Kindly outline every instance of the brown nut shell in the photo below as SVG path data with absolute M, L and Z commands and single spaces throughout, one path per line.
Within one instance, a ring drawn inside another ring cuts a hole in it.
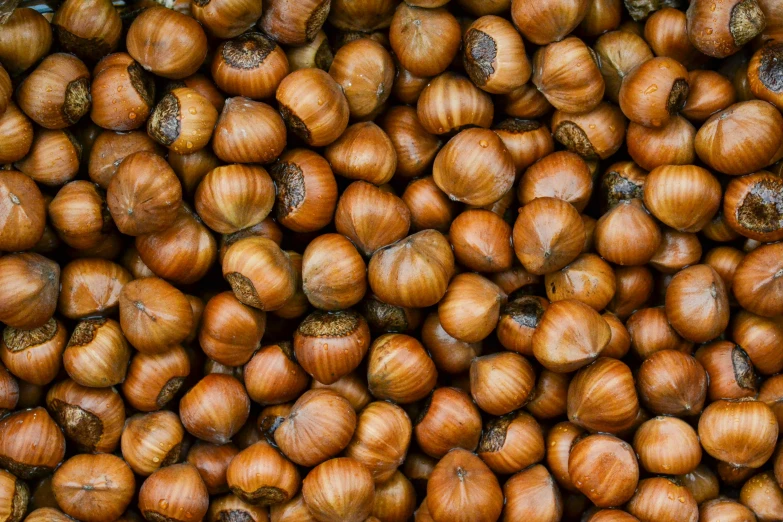
M 129 54 L 147 70 L 157 75 L 172 79 L 181 79 L 192 75 L 203 63 L 207 53 L 207 38 L 200 24 L 194 19 L 177 11 L 158 6 L 143 11 L 132 23 L 126 38 L 126 43 Z
M 222 267 L 223 275 L 228 281 L 238 299 L 249 306 L 267 311 L 281 308 L 295 293 L 295 274 L 289 257 L 271 240 L 261 237 L 249 237 L 234 243 L 226 252 Z
M 568 394 L 568 416 L 571 422 L 593 431 L 619 433 L 633 425 L 639 412 L 639 403 L 630 369 L 623 363 L 615 359 L 599 358 L 595 362 L 579 371 L 570 382 Z M 602 408 L 597 408 L 594 404 L 602 404 Z
M 275 189 L 272 179 L 263 167 L 246 165 L 228 165 L 215 168 L 206 175 L 199 184 L 195 194 L 195 209 L 204 223 L 214 231 L 224 234 L 230 234 L 256 225 L 265 219 L 272 209 L 275 197 Z
M 284 502 L 292 498 L 298 491 L 301 484 L 300 474 L 296 466 L 289 461 L 275 448 L 268 443 L 261 441 L 249 446 L 233 458 L 227 470 L 227 478 L 228 486 L 235 495 L 249 504 L 263 506 Z
M 447 143 L 436 156 L 433 168 L 433 180 L 453 200 L 476 206 L 488 205 L 500 199 L 512 186 L 515 175 L 513 159 L 500 138 L 494 132 L 483 129 L 468 129 L 461 132 Z
M 287 228 L 296 232 L 313 232 L 326 226 L 332 221 L 338 197 L 337 183 L 328 162 L 317 153 L 307 149 L 294 149 L 285 152 L 270 169 L 270 173 L 275 182 L 277 190 L 277 199 L 275 213 L 278 222 Z
M 368 281 L 373 292 L 385 302 L 399 306 L 415 308 L 423 308 L 438 303 L 446 292 L 449 281 L 454 272 L 454 259 L 450 244 L 441 233 L 434 230 L 423 230 L 393 244 L 375 251 L 368 266 Z
M 605 91 L 605 83 L 597 62 L 592 52 L 579 38 L 570 37 L 561 41 L 553 43 L 539 49 L 534 56 L 532 81 L 556 109 L 573 113 L 586 112 L 592 110 L 600 103 Z
M 575 259 L 582 251 L 585 240 L 584 224 L 578 212 L 573 205 L 560 199 L 549 197 L 541 197 L 532 201 L 520 209 L 513 230 L 513 245 L 517 257 L 528 272 L 538 275 L 550 273 L 562 268 Z
M 332 384 L 358 367 L 370 346 L 370 331 L 366 321 L 361 315 L 351 309 L 333 312 L 315 311 L 306 317 L 299 325 L 294 335 L 294 348 L 297 360 L 308 373 L 321 383 Z
M 91 102 L 90 91 L 90 73 L 82 61 L 72 55 L 64 53 L 56 53 L 46 57 L 39 65 L 25 80 L 19 88 L 17 95 L 19 106 L 32 120 L 47 129 L 62 129 L 78 122 L 81 117 L 89 111 Z
M 109 183 L 106 196 L 108 208 L 117 227 L 123 234 L 135 236 L 163 231 L 175 222 L 182 199 L 182 191 L 180 181 L 162 156 L 148 152 L 137 152 L 125 158 Z
M 287 143 L 284 123 L 279 113 L 267 104 L 242 97 L 227 98 L 215 127 L 212 147 L 218 158 L 225 162 L 234 163 L 270 163 L 281 154 Z M 248 134 L 247 129 L 254 129 Z
M 256 100 L 270 98 L 289 71 L 289 64 L 284 51 L 271 39 L 259 32 L 246 32 L 220 44 L 215 53 L 211 66 L 211 75 L 218 87 L 230 96 L 241 96 Z
M 349 118 L 349 104 L 339 84 L 325 72 L 319 69 L 302 69 L 287 75 L 280 84 L 276 92 L 276 98 L 279 104 L 281 113 L 289 130 L 313 147 L 319 147 L 329 145 L 337 139 L 347 127 Z
M 573 444 L 568 461 L 568 473 L 575 487 L 584 494 L 598 507 L 614 507 L 621 506 L 633 496 L 639 476 L 639 468 L 634 451 L 631 445 L 611 435 L 595 434 L 581 439 Z
M 699 420 L 698 431 L 702 446 L 706 452 L 717 459 L 733 465 L 756 468 L 761 466 L 772 456 L 778 431 L 778 425 L 773 412 L 765 403 L 750 399 L 719 400 L 712 403 L 706 408 Z M 741 437 L 742 445 L 736 445 L 737 437 Z
M 193 315 L 190 303 L 183 293 L 160 278 L 152 277 L 135 280 L 125 285 L 120 295 L 120 324 L 125 335 L 133 346 L 143 353 L 162 353 L 183 341 L 191 331 L 193 323 Z
M 345 398 L 330 390 L 314 389 L 306 392 L 297 400 L 288 416 L 274 432 L 274 440 L 283 453 L 296 464 L 311 467 L 321 463 L 335 456 L 349 444 L 356 428 L 356 414 L 350 404 Z

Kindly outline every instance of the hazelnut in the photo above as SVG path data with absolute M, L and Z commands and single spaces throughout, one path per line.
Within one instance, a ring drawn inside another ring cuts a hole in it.
M 227 481 L 232 493 L 243 501 L 252 505 L 263 506 L 285 502 L 290 499 L 298 492 L 301 482 L 300 474 L 296 467 L 268 443 L 261 441 L 253 444 L 243 450 L 232 459 L 227 471 Z
M 216 156 L 222 161 L 232 163 L 270 163 L 281 154 L 287 143 L 284 123 L 279 113 L 266 103 L 251 100 L 244 97 L 234 97 L 227 99 L 218 119 L 213 134 L 212 147 Z M 175 162 L 171 167 L 177 168 Z M 247 132 L 251 128 L 254 132 Z M 196 154 L 200 151 L 191 151 Z
M 150 277 L 131 281 L 123 287 L 119 297 L 120 319 L 123 333 L 134 347 L 143 353 L 162 353 L 183 341 L 189 334 L 193 324 L 193 315 L 191 306 L 184 294 L 168 283 L 159 278 Z
M 584 494 L 598 507 L 614 507 L 622 505 L 633 496 L 639 478 L 639 468 L 634 451 L 631 445 L 611 435 L 595 434 L 576 441 L 571 448 L 568 460 L 568 473 L 575 487 Z
M 304 502 L 308 509 L 316 519 L 327 520 L 341 520 L 347 522 L 363 522 L 372 511 L 375 492 L 372 476 L 365 466 L 354 459 L 344 457 L 332 459 L 322 463 L 310 471 L 302 483 L 302 494 Z
M 193 3 L 190 7 L 194 18 L 203 24 L 209 33 L 219 38 L 232 38 L 243 33 L 252 27 L 260 17 L 262 11 L 261 6 L 252 0 L 207 0 Z
M 232 376 L 217 374 L 210 374 L 194 385 L 182 398 L 179 405 L 179 413 L 183 425 L 188 432 L 200 439 L 215 444 L 226 444 L 234 436 L 245 423 L 249 415 L 250 409 L 250 400 L 244 386 Z
M 18 88 L 17 100 L 22 111 L 36 123 L 47 129 L 62 129 L 78 122 L 90 109 L 91 100 L 90 93 L 90 74 L 83 62 L 73 55 L 64 53 L 56 53 L 46 57 Z
M 357 119 L 370 119 L 377 115 L 383 108 L 391 92 L 395 71 L 394 63 L 388 51 L 380 44 L 368 38 L 361 38 L 345 44 L 336 52 L 328 72 L 342 88 L 347 101 L 351 117 Z
M 43 386 L 54 380 L 60 370 L 63 351 L 67 342 L 67 333 L 62 322 L 50 317 L 42 326 L 32 329 L 19 329 L 9 326 L 4 329 L 0 341 L 0 359 L 10 372 L 29 383 Z
M 396 469 L 404 462 L 412 434 L 412 427 L 410 419 L 402 408 L 388 402 L 378 401 L 371 403 L 359 413 L 353 437 L 345 450 L 344 454 L 362 463 L 370 472 L 376 484 L 380 485 L 401 475 Z
M 263 13 L 258 23 L 259 28 L 281 43 L 291 45 L 302 45 L 312 40 L 325 22 L 330 9 L 330 0 L 307 0 L 293 5 L 284 0 L 272 0 L 264 6 Z
M 349 104 L 339 84 L 324 71 L 317 69 L 303 69 L 293 72 L 284 78 L 277 89 L 276 96 L 282 116 L 289 130 L 311 146 L 318 147 L 329 145 L 341 135 L 348 125 L 349 113 Z
M 660 127 L 664 125 L 680 110 L 684 107 L 689 92 L 688 73 L 685 67 L 674 59 L 667 57 L 656 57 L 641 64 L 629 72 L 628 76 L 623 81 L 619 96 L 619 104 L 624 114 L 633 122 L 650 127 Z
M 172 79 L 181 79 L 192 75 L 203 63 L 207 53 L 207 38 L 200 24 L 194 19 L 177 11 L 158 6 L 145 10 L 135 19 L 128 30 L 126 41 L 129 54 L 147 70 L 157 75 Z
M 494 473 L 509 474 L 517 472 L 543 460 L 546 450 L 543 432 L 536 420 L 526 413 L 518 412 L 491 420 L 486 426 L 477 450 L 478 455 L 490 468 Z
M 152 76 L 148 73 L 127 53 L 115 53 L 101 60 L 95 68 L 93 81 L 91 86 L 92 104 L 90 117 L 94 123 L 106 129 L 117 131 L 127 131 L 139 128 L 145 124 L 153 108 L 155 99 L 155 84 Z
M 274 439 L 284 455 L 299 465 L 311 467 L 323 462 L 337 455 L 349 444 L 356 428 L 356 414 L 348 401 L 333 391 L 322 389 L 314 389 L 305 392 L 296 402 L 287 418 L 281 423 L 274 433 Z
M 463 60 L 466 70 L 474 84 L 488 92 L 496 94 L 506 94 L 528 82 L 532 69 L 525 53 L 524 44 L 521 37 L 510 22 L 498 16 L 482 16 L 470 25 L 463 37 Z
M 43 408 L 37 408 L 18 411 L 0 420 L 0 464 L 19 478 L 26 479 L 39 478 L 52 472 L 60 463 L 63 459 L 65 451 L 65 440 L 59 427 Z
M 0 36 L 0 60 L 10 73 L 15 75 L 24 72 L 49 53 L 52 44 L 53 32 L 49 20 L 36 10 L 28 7 L 19 7 L 5 14 L 4 30 Z
M 260 237 L 249 237 L 236 242 L 227 249 L 222 265 L 222 273 L 231 286 L 237 298 L 243 303 L 261 310 L 275 310 L 280 308 L 295 294 L 295 274 L 289 257 L 271 240 Z
M 632 426 L 639 411 L 639 403 L 630 369 L 623 362 L 609 358 L 600 358 L 591 364 L 581 369 L 573 378 L 568 388 L 568 417 L 571 422 L 593 431 L 599 431 L 611 433 L 618 433 Z M 595 404 L 601 404 L 600 408 Z
M 491 126 L 494 113 L 494 108 L 491 97 L 486 93 L 475 86 L 468 78 L 451 72 L 444 72 L 430 81 L 421 93 L 416 106 L 418 119 L 426 132 L 437 135 L 452 134 L 470 126 L 487 128 Z
M 527 517 L 540 520 L 558 520 L 562 518 L 564 508 L 561 494 L 548 470 L 542 465 L 535 465 L 512 476 L 503 486 L 503 493 L 506 500 L 504 520 L 509 521 Z
M 594 54 L 579 38 L 569 37 L 563 40 L 551 43 L 537 50 L 534 56 L 532 81 L 556 109 L 572 113 L 579 113 L 591 111 L 600 103 L 605 91 L 605 83 Z M 574 0 L 574 3 L 588 4 L 583 0 Z
M 454 259 L 450 244 L 441 233 L 434 230 L 424 230 L 411 235 L 404 239 L 375 251 L 368 266 L 368 281 L 373 292 L 383 301 L 393 305 L 414 308 L 423 308 L 438 303 L 446 292 L 449 281 L 454 272 Z
M 99 522 L 108 518 L 116 519 L 123 513 L 130 503 L 135 492 L 135 480 L 131 468 L 119 457 L 109 454 L 82 454 L 74 456 L 63 463 L 55 472 L 52 479 L 52 491 L 61 509 L 69 515 L 85 522 Z
M 293 344 L 297 359 L 307 373 L 323 384 L 332 384 L 358 367 L 368 350 L 370 343 L 370 333 L 368 324 L 362 316 L 352 309 L 333 312 L 316 311 L 307 316 L 299 325 L 294 335 Z
M 223 234 L 231 234 L 256 225 L 264 220 L 271 211 L 275 200 L 275 189 L 272 179 L 263 167 L 246 165 L 228 165 L 214 168 L 203 177 L 195 193 L 195 209 L 199 216 L 210 229 Z
M 121 437 L 121 444 L 122 456 L 137 475 L 148 476 L 160 468 L 172 465 L 180 460 L 185 431 L 177 415 L 169 411 L 159 411 L 146 414 L 138 414 L 130 417 L 127 421 Z
M 415 339 L 403 334 L 387 334 L 376 339 L 370 347 L 368 365 L 368 389 L 373 396 L 379 399 L 387 399 L 402 404 L 414 402 L 427 396 L 434 388 L 438 374 L 434 364 L 421 344 Z
M 153 520 L 157 518 L 174 522 L 187 522 L 189 518 L 202 519 L 206 515 L 209 505 L 209 498 L 207 490 L 197 470 L 193 465 L 185 463 L 165 467 L 155 472 L 144 481 L 139 491 L 138 507 L 146 519 Z
M 296 361 L 291 343 L 287 342 L 281 342 L 276 344 L 263 347 L 255 353 L 245 366 L 243 376 L 246 389 L 248 394 L 252 400 L 261 404 L 277 404 L 295 400 L 307 387 L 310 380 L 308 375 Z
M 717 459 L 733 465 L 756 468 L 761 466 L 771 457 L 774 452 L 778 429 L 778 425 L 773 412 L 765 403 L 750 399 L 726 400 L 722 399 L 710 404 L 704 411 L 699 420 L 698 431 L 702 446 L 706 452 Z M 743 445 L 736 445 L 737 437 L 741 437 Z M 740 425 L 742 433 L 738 431 Z
M 124 426 L 125 420 L 125 406 L 119 394 L 112 388 L 89 388 L 81 385 L 72 380 L 66 380 L 58 383 L 50 388 L 46 396 L 46 404 L 47 408 L 68 439 L 73 442 L 81 452 L 111 453 L 117 449 Z
M 434 76 L 444 72 L 456 55 L 460 46 L 462 33 L 458 20 L 444 8 L 423 8 L 405 3 L 398 6 L 393 16 L 389 30 L 389 37 L 392 49 L 404 68 L 417 76 Z
M 404 238 L 408 234 L 411 218 L 411 214 L 403 200 L 379 187 L 363 181 L 355 181 L 347 187 L 339 199 L 334 217 L 335 229 L 351 240 L 364 255 L 370 256 L 377 250 Z
M 164 158 L 157 154 L 149 152 L 137 152 L 130 155 L 123 160 L 108 185 L 106 196 L 108 208 L 119 231 L 127 235 L 137 236 L 162 231 L 172 225 L 177 217 L 179 207 L 182 201 L 182 188 L 179 180 Z
M 329 224 L 333 218 L 338 196 L 337 184 L 329 163 L 321 155 L 306 149 L 294 149 L 286 152 L 280 157 L 278 162 L 269 169 L 277 188 L 277 195 L 275 215 L 279 223 L 285 227 L 296 232 L 313 232 L 322 228 Z
M 131 360 L 122 388 L 124 397 L 130 406 L 142 412 L 156 411 L 168 405 L 178 393 L 184 384 L 191 371 L 191 365 L 186 351 L 181 347 L 177 346 L 159 354 L 137 353 Z
M 454 388 L 437 388 L 427 400 L 421 413 L 414 426 L 414 435 L 422 451 L 435 458 L 441 458 L 454 448 L 462 448 L 472 452 L 478 445 L 481 434 L 481 419 L 479 411 L 468 394 L 461 390 Z
M 59 290 L 60 266 L 56 263 L 36 253 L 17 253 L 0 257 L 0 315 L 0 321 L 13 328 L 22 329 L 34 329 L 46 324 L 55 312 Z
M 764 13 L 758 3 L 754 0 L 732 0 L 722 4 L 716 9 L 711 8 L 712 4 L 705 0 L 696 0 L 690 4 L 687 13 L 687 26 L 689 39 L 697 49 L 703 53 L 712 57 L 723 58 L 735 53 L 742 47 L 762 32 L 766 24 Z
M 211 75 L 218 87 L 230 96 L 240 96 L 256 100 L 271 98 L 281 82 L 289 72 L 289 64 L 284 51 L 270 38 L 259 32 L 244 32 L 220 44 L 216 50 L 211 65 Z

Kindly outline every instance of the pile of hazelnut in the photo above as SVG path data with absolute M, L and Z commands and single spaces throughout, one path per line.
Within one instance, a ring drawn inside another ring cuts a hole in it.
M 0 522 L 737 522 L 783 521 L 783 0 L 0 0 Z

